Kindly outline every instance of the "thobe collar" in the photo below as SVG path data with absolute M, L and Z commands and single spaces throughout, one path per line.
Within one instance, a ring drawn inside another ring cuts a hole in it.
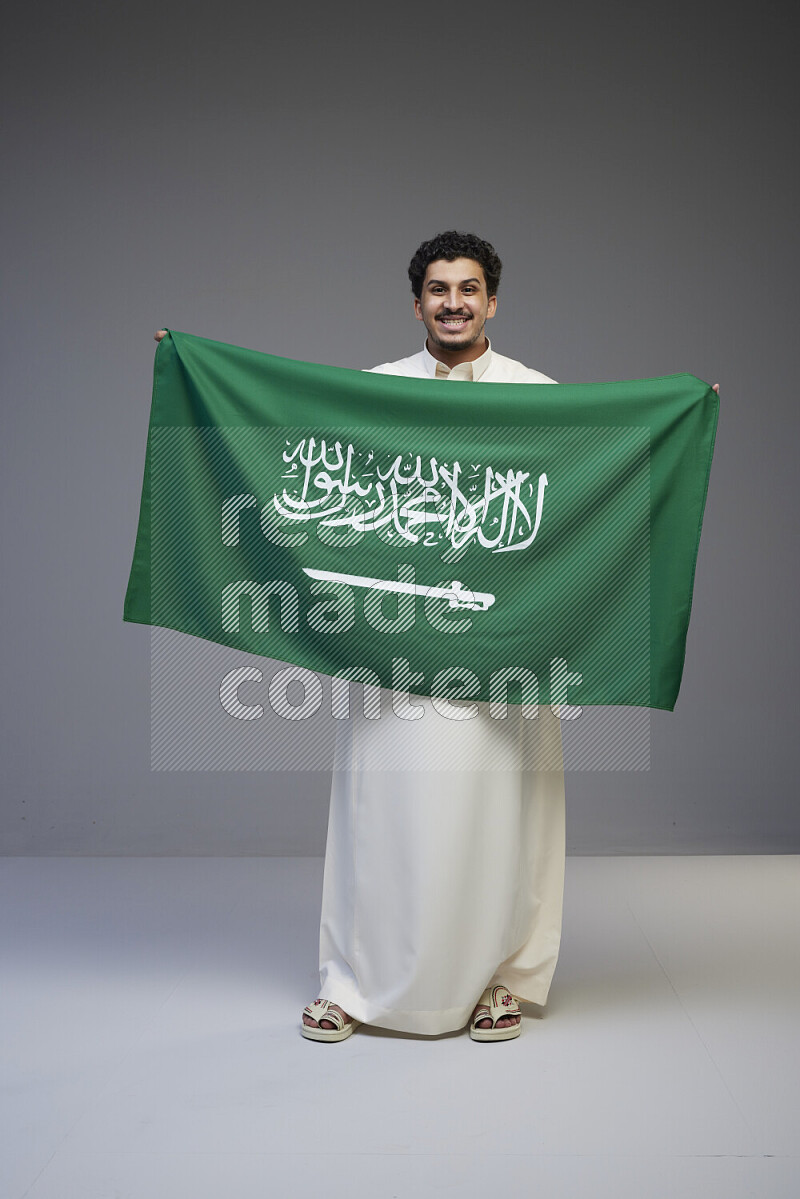
M 431 377 L 456 381 L 478 381 L 489 367 L 492 356 L 491 344 L 486 337 L 486 350 L 478 359 L 458 364 L 452 368 L 432 356 L 427 347 L 427 339 L 423 348 L 423 360 L 426 371 Z

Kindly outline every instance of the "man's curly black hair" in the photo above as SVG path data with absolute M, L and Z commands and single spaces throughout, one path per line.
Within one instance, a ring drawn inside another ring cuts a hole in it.
M 476 260 L 481 266 L 485 277 L 489 297 L 496 295 L 500 280 L 502 264 L 493 246 L 488 242 L 472 234 L 455 231 L 450 231 L 439 234 L 419 246 L 409 265 L 408 272 L 414 296 L 420 300 L 426 271 L 430 263 L 440 259 L 451 262 L 460 257 Z

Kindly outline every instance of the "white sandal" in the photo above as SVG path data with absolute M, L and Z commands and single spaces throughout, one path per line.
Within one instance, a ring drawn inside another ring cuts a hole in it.
M 514 1039 L 521 1034 L 521 1020 L 517 1023 L 505 1026 L 496 1027 L 498 1019 L 522 1014 L 518 1003 L 504 986 L 496 985 L 485 990 L 480 999 L 469 1029 L 469 1034 L 472 1039 L 478 1041 L 497 1041 Z M 493 1022 L 490 1028 L 477 1027 L 478 1021 L 489 1018 Z
M 346 1022 L 340 1012 L 334 1008 L 331 1001 L 323 999 L 318 999 L 303 1009 L 303 1013 L 317 1022 L 317 1026 L 301 1024 L 301 1032 L 304 1037 L 317 1041 L 340 1041 L 349 1037 L 360 1022 L 353 1019 Z M 325 1029 L 319 1026 L 323 1019 L 330 1021 L 336 1026 L 331 1029 Z

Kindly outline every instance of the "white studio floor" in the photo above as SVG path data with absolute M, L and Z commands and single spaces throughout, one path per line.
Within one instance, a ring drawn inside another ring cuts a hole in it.
M 465 1032 L 431 1039 L 362 1028 L 340 1045 L 305 1041 L 297 1031 L 302 1005 L 316 996 L 316 956 L 323 861 L 316 858 L 0 858 L 0 910 L 2 914 L 2 1148 L 0 1194 L 5 1199 L 259 1199 L 269 1196 L 386 1199 L 489 1196 L 494 1190 L 553 1199 L 795 1199 L 800 1190 L 800 858 L 790 856 L 569 858 L 561 956 L 546 1011 L 525 1006 L 521 1039 L 496 1045 L 473 1043 Z

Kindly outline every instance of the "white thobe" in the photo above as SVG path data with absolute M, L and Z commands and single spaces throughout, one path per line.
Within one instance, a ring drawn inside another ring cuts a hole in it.
M 424 710 L 423 718 L 410 721 L 394 716 L 388 691 L 382 693 L 381 720 L 367 720 L 359 707 L 338 729 L 325 858 L 320 935 L 320 997 L 331 1000 L 359 1021 L 403 1032 L 436 1035 L 464 1027 L 485 987 L 503 983 L 516 998 L 545 1005 L 560 947 L 565 855 L 565 806 L 560 721 L 544 706 L 534 719 L 524 719 L 520 705 L 511 705 L 506 721 L 493 720 L 485 703 L 478 704 L 475 718 L 451 720 L 436 711 L 429 697 L 411 695 L 410 702 Z M 378 373 L 492 382 L 553 383 L 552 379 L 494 352 L 490 345 L 480 359 L 448 369 L 427 351 L 373 368 Z

